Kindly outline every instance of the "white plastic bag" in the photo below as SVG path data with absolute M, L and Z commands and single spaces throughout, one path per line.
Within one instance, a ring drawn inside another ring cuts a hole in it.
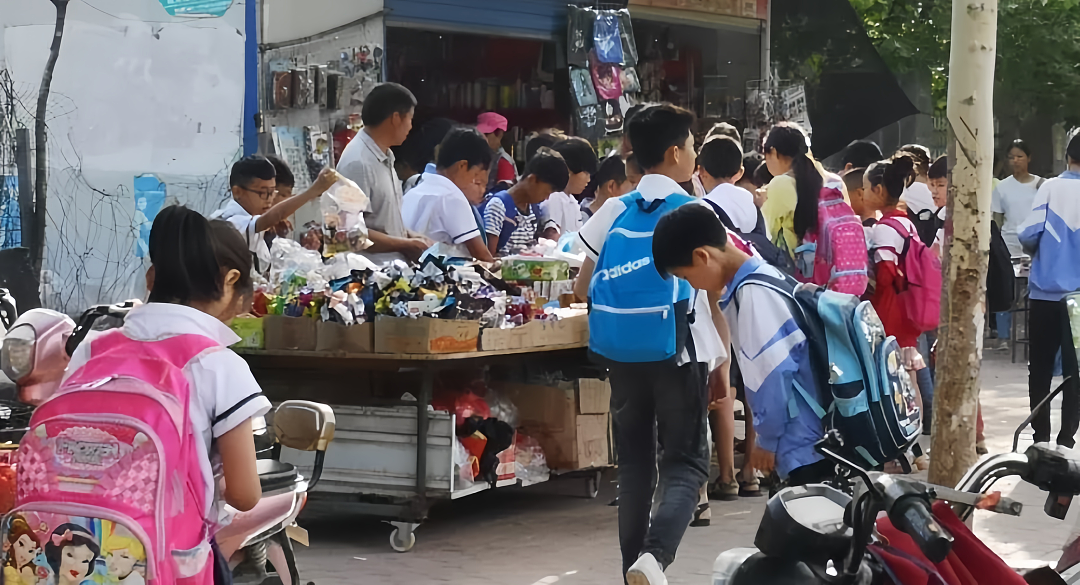
M 356 184 L 349 179 L 339 175 L 338 181 L 320 197 L 320 202 L 323 218 L 323 255 L 329 257 L 341 252 L 360 252 L 371 245 L 363 215 L 369 206 L 369 199 Z

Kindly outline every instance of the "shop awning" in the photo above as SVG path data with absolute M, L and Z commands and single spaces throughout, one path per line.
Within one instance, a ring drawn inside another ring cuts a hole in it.
M 566 26 L 567 0 L 385 0 L 386 15 L 385 20 L 387 26 L 418 28 L 426 30 L 480 34 L 521 38 L 531 38 L 548 41 L 559 35 L 565 35 Z

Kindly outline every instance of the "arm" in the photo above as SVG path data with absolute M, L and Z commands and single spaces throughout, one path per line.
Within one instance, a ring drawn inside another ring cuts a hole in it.
M 477 260 L 484 262 L 494 262 L 494 256 L 490 249 L 490 247 L 484 243 L 483 238 L 478 236 L 467 241 L 465 244 L 470 254 Z
M 720 308 L 720 292 L 710 291 L 707 295 L 711 310 L 713 323 L 722 341 L 727 356 L 724 362 L 718 365 L 719 375 L 718 387 L 711 390 L 710 402 L 715 402 L 727 398 L 730 393 L 730 385 L 731 347 L 732 349 L 730 331 L 727 321 Z
M 305 204 L 321 195 L 337 181 L 338 175 L 334 170 L 327 167 L 322 170 L 314 184 L 304 193 L 289 198 L 275 205 L 265 213 L 259 216 L 256 222 L 256 231 L 263 232 L 275 226 L 292 215 Z
M 574 283 L 574 293 L 577 299 L 582 302 L 587 301 L 589 288 L 595 267 L 595 261 L 590 257 L 586 257 Z
M 224 496 L 227 503 L 241 512 L 253 509 L 260 499 L 262 494 L 256 464 L 256 455 L 251 421 L 249 419 L 227 432 L 217 439 L 217 445 L 221 457 L 226 487 Z
M 992 219 L 999 227 L 1003 226 L 1005 218 L 1005 214 L 1000 212 L 992 212 Z
M 1044 231 L 1049 204 L 1049 192 L 1048 187 L 1053 184 L 1052 180 L 1040 187 L 1032 204 L 1031 212 L 1018 229 L 1018 238 L 1025 251 L 1033 256 L 1038 247 L 1039 241 Z
M 388 235 L 384 233 L 369 229 L 368 233 L 368 237 L 372 242 L 372 246 L 365 251 L 373 253 L 380 253 L 395 252 L 400 253 L 411 259 L 416 260 L 430 247 L 424 239 L 418 238 L 399 238 Z

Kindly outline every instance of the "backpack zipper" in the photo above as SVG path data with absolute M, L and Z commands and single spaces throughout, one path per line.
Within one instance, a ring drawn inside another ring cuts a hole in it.
M 636 308 L 617 308 L 604 305 L 594 304 L 592 308 L 605 312 L 616 314 L 638 314 L 663 313 L 663 319 L 667 319 L 670 307 L 666 306 L 660 306 Z

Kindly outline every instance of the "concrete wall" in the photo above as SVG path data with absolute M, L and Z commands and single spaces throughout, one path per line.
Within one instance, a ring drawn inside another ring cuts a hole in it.
M 137 210 L 134 180 L 137 175 L 152 174 L 165 184 L 166 204 L 181 203 L 208 214 L 226 198 L 227 170 L 241 151 L 244 87 L 244 2 L 235 2 L 222 17 L 190 18 L 169 16 L 158 0 L 96 0 L 92 3 L 71 2 L 49 103 L 49 187 L 44 304 L 73 313 L 92 304 L 142 295 L 146 261 L 137 255 L 137 245 L 155 206 L 151 195 L 149 214 Z M 24 106 L 32 112 L 54 25 L 54 7 L 47 1 L 0 0 L 0 66 L 9 69 Z M 32 127 L 32 118 L 22 120 Z
M 291 41 L 315 35 L 359 20 L 381 11 L 383 7 L 383 0 L 262 0 L 261 44 L 273 44 Z

